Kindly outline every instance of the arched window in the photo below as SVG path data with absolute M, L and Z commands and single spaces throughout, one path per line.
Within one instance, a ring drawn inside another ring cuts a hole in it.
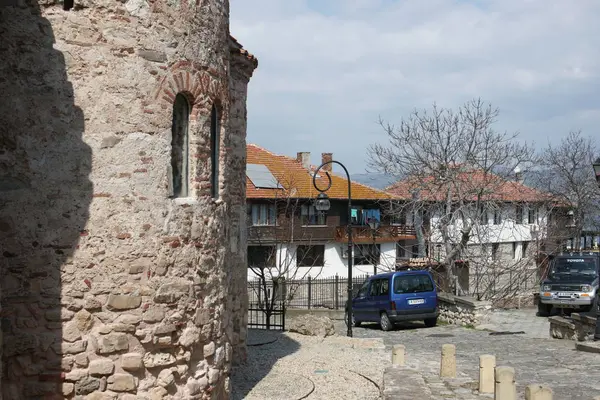
M 219 133 L 220 129 L 219 122 L 219 112 L 217 106 L 213 103 L 211 114 L 210 148 L 211 152 L 211 194 L 214 199 L 219 198 L 219 156 L 220 150 L 219 146 L 220 142 L 220 137 Z
M 188 127 L 190 108 L 188 101 L 185 96 L 181 94 L 177 94 L 173 107 L 172 133 L 171 152 L 171 193 L 172 197 L 187 197 L 188 195 L 188 139 Z

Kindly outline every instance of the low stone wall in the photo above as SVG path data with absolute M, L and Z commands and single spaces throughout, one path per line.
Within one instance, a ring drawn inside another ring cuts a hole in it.
M 492 308 L 490 301 L 479 301 L 471 297 L 465 297 L 457 296 L 447 293 L 440 292 L 438 295 L 438 305 L 440 312 L 439 320 L 447 323 L 465 326 L 470 325 L 474 326 L 482 323 L 486 320 L 488 315 Z
M 594 333 L 596 321 L 595 317 L 584 314 L 572 313 L 570 319 L 558 316 L 549 317 L 550 327 L 550 335 L 552 338 L 582 341 L 585 341 L 587 336 Z

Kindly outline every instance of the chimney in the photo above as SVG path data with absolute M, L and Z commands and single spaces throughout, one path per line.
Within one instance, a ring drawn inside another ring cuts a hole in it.
M 297 161 L 300 162 L 305 169 L 310 169 L 310 152 L 298 152 L 297 155 Z
M 322 153 L 322 163 L 333 161 L 332 160 L 333 153 Z M 331 172 L 332 170 L 332 164 L 328 164 L 324 166 L 323 166 L 322 170 L 325 171 Z
M 523 184 L 524 180 L 523 179 L 523 174 L 520 168 L 517 166 L 514 170 L 515 175 L 515 179 L 517 183 Z

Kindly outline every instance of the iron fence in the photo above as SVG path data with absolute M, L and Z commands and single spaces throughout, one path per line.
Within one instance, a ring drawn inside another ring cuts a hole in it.
M 297 308 L 306 309 L 317 308 L 337 310 L 344 309 L 347 298 L 347 278 L 337 276 L 329 278 L 313 278 L 309 277 L 301 280 L 287 280 L 281 279 L 275 282 L 266 282 L 266 285 L 259 279 L 248 281 L 248 296 L 250 304 L 255 304 L 259 308 L 266 309 L 269 303 L 264 301 L 265 293 L 268 299 L 274 299 L 281 302 L 286 308 Z M 353 290 L 355 293 L 369 275 L 361 275 L 352 278 Z
M 252 303 L 249 303 L 248 314 L 248 328 L 274 330 L 278 330 L 285 331 L 285 304 L 281 301 L 277 301 L 269 311 L 269 307 L 265 307 L 265 303 L 256 302 Z

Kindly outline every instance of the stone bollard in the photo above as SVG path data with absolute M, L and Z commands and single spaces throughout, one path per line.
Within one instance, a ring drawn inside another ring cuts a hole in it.
M 404 366 L 405 364 L 405 346 L 403 345 L 395 345 L 393 346 L 392 359 L 392 364 L 395 365 Z
M 441 357 L 440 372 L 440 377 L 456 378 L 456 349 L 455 345 L 451 344 L 444 344 L 442 347 Z
M 500 366 L 495 368 L 495 389 L 494 400 L 517 400 L 516 391 L 515 378 L 515 373 L 514 368 L 506 366 Z
M 551 389 L 545 386 L 532 384 L 527 386 L 525 392 L 525 400 L 552 400 L 553 396 L 553 393 Z
M 479 393 L 494 393 L 494 376 L 496 364 L 496 360 L 494 355 L 480 355 L 479 360 Z

